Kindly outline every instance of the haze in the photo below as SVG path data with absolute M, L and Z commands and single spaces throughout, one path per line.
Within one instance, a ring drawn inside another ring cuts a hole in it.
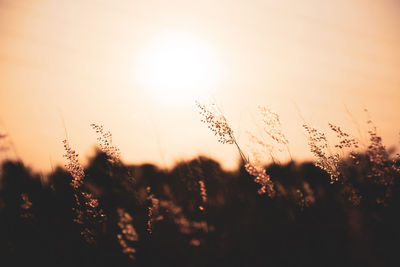
M 238 159 L 236 148 L 219 144 L 200 119 L 194 100 L 212 99 L 220 104 L 239 136 L 239 141 L 245 146 L 247 138 L 245 132 L 256 127 L 255 113 L 258 105 L 268 106 L 279 114 L 289 140 L 293 156 L 298 159 L 307 159 L 310 155 L 301 126 L 303 122 L 300 115 L 308 122 L 324 130 L 328 122 L 335 123 L 352 132 L 357 130 L 353 118 L 362 126 L 366 118 L 363 109 L 367 108 L 386 144 L 397 145 L 400 127 L 399 107 L 400 95 L 400 5 L 397 1 L 315 1 L 110 1 L 92 0 L 70 1 L 32 0 L 28 1 L 0 0 L 0 133 L 6 133 L 12 138 L 16 152 L 27 164 L 44 171 L 49 170 L 51 165 L 62 164 L 64 151 L 61 141 L 65 138 L 65 128 L 72 146 L 82 155 L 91 155 L 97 137 L 88 125 L 96 122 L 111 131 L 125 161 L 134 163 L 151 162 L 167 166 L 180 159 L 205 154 L 220 160 L 228 169 L 236 166 Z M 12 151 L 8 151 L 10 157 L 15 157 Z

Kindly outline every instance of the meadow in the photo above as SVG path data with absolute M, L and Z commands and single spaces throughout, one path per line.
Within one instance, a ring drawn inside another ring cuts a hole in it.
M 132 165 L 123 162 L 118 148 L 113 145 L 111 133 L 100 125 L 92 124 L 92 128 L 98 135 L 98 150 L 86 166 L 82 165 L 78 154 L 70 147 L 69 140 L 64 140 L 65 166 L 57 168 L 47 175 L 40 175 L 19 161 L 4 161 L 1 168 L 0 207 L 0 266 L 308 266 L 399 266 L 400 217 L 399 156 L 385 146 L 372 121 L 367 120 L 369 143 L 365 145 L 337 125 L 328 124 L 335 138 L 329 141 L 327 135 L 304 122 L 303 128 L 315 160 L 308 162 L 280 162 L 277 153 L 286 153 L 291 159 L 290 142 L 282 131 L 278 114 L 264 107 L 260 107 L 263 136 L 249 135 L 255 149 L 246 153 L 238 143 L 230 123 L 215 105 L 197 103 L 202 120 L 222 144 L 236 146 L 242 162 L 235 171 L 225 171 L 216 160 L 203 156 L 183 161 L 167 169 L 150 164 Z

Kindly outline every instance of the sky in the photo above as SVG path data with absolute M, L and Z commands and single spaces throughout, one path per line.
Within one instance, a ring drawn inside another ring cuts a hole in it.
M 83 162 L 93 153 L 96 135 L 90 127 L 91 122 L 100 124 L 112 132 L 114 144 L 120 148 L 122 157 L 126 162 L 135 163 L 149 162 L 169 166 L 175 162 L 201 154 L 220 160 L 225 168 L 234 168 L 238 162 L 238 154 L 235 147 L 218 143 L 216 139 L 202 122 L 194 101 L 214 101 L 219 105 L 230 122 L 243 149 L 249 149 L 247 131 L 254 132 L 262 125 L 256 112 L 259 105 L 270 108 L 280 115 L 283 131 L 288 136 L 292 158 L 302 160 L 311 158 L 302 126 L 304 122 L 328 132 L 328 123 L 337 124 L 366 142 L 366 114 L 362 111 L 367 108 L 387 146 L 398 145 L 400 125 L 400 2 L 393 0 L 374 1 L 370 0 L 240 1 L 205 0 L 201 1 L 122 0 L 118 1 L 88 0 L 73 1 L 69 0 L 0 0 L 0 132 L 8 135 L 10 151 L 0 151 L 0 158 L 18 157 L 37 170 L 46 171 L 64 162 L 62 141 L 67 136 L 71 145 L 81 156 Z

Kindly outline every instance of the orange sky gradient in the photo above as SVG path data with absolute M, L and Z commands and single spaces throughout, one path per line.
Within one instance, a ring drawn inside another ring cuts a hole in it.
M 397 0 L 279 1 L 200 1 L 122 0 L 118 1 L 90 0 L 72 1 L 68 0 L 0 0 L 0 133 L 7 133 L 14 143 L 16 152 L 24 162 L 38 170 L 49 171 L 52 165 L 63 164 L 64 120 L 70 143 L 84 158 L 92 153 L 97 136 L 90 127 L 91 123 L 101 124 L 112 133 L 125 161 L 136 163 L 151 162 L 167 166 L 181 159 L 201 154 L 209 155 L 221 161 L 226 168 L 234 168 L 238 162 L 238 153 L 234 146 L 221 145 L 201 121 L 194 100 L 213 99 L 219 104 L 230 121 L 244 150 L 248 142 L 246 131 L 254 131 L 261 122 L 257 120 L 257 105 L 266 106 L 280 114 L 284 130 L 288 137 L 294 159 L 306 159 L 311 157 L 300 119 L 299 111 L 308 123 L 322 130 L 328 130 L 328 122 L 340 125 L 357 136 L 357 128 L 346 110 L 357 120 L 366 139 L 365 115 L 362 109 L 367 108 L 387 146 L 398 144 L 400 127 L 400 4 Z M 14 156 L 12 151 L 3 152 L 1 158 Z

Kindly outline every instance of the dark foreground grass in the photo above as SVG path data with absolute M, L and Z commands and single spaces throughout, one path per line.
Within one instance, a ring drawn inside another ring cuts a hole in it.
M 236 172 L 226 172 L 213 160 L 203 157 L 180 163 L 168 171 L 160 169 L 153 165 L 126 166 L 120 161 L 111 161 L 108 154 L 99 152 L 83 170 L 79 186 L 73 187 L 75 179 L 66 169 L 58 168 L 49 175 L 46 181 L 19 162 L 6 162 L 2 165 L 0 199 L 0 266 L 400 266 L 400 259 L 398 251 L 400 238 L 400 202 L 399 177 L 394 171 L 391 185 L 377 183 L 367 175 L 371 164 L 368 155 L 359 155 L 359 164 L 350 166 L 345 170 L 353 187 L 362 198 L 355 204 L 349 197 L 346 183 L 332 183 L 329 174 L 311 163 L 299 163 L 291 162 L 285 165 L 269 165 L 266 169 L 272 180 L 276 193 L 274 197 L 256 194 L 260 187 L 241 165 Z M 389 185 L 391 194 L 386 194 Z

